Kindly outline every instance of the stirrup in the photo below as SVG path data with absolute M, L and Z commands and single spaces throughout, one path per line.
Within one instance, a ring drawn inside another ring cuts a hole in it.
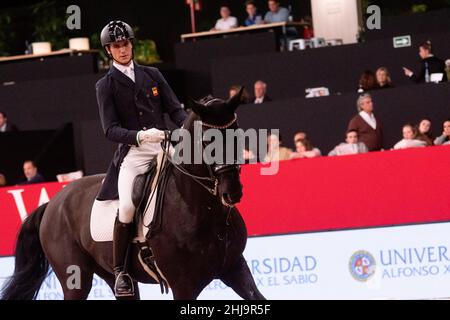
M 115 297 L 130 297 L 135 295 L 134 287 L 134 283 L 133 280 L 129 274 L 122 271 L 116 276 L 114 290 Z M 129 290 L 124 291 L 120 292 L 118 290 L 118 284 L 119 280 L 126 282 L 130 281 L 129 282 L 130 285 Z M 126 278 L 127 280 L 123 279 Z

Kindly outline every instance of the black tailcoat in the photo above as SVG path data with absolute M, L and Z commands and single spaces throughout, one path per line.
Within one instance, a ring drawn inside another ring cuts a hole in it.
M 155 128 L 166 131 L 166 125 L 162 113 L 167 113 L 172 121 L 180 127 L 183 123 L 187 115 L 174 93 L 158 69 L 139 65 L 134 62 L 135 82 L 113 66 L 107 74 L 96 83 L 97 99 L 102 126 L 105 136 L 110 140 L 119 144 L 109 168 L 104 182 L 97 199 L 102 200 L 112 200 L 118 198 L 118 175 L 121 163 L 132 145 L 137 145 L 137 131 Z

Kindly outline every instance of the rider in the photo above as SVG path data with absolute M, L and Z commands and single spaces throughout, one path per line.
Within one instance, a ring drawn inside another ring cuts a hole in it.
M 160 143 L 164 138 L 164 131 L 166 127 L 163 117 L 163 113 L 168 113 L 171 119 L 176 125 L 181 126 L 187 115 L 174 93 L 158 69 L 139 65 L 133 61 L 133 45 L 134 33 L 132 29 L 127 23 L 120 21 L 111 21 L 103 29 L 101 33 L 101 42 L 108 55 L 113 61 L 112 66 L 107 74 L 96 83 L 96 91 L 100 117 L 104 133 L 109 140 L 119 144 L 97 199 L 102 200 L 113 200 L 119 198 L 119 209 L 114 226 L 113 239 L 113 264 L 116 281 L 114 290 L 117 297 L 134 295 L 132 280 L 129 275 L 124 273 L 124 268 L 127 250 L 132 234 L 132 223 L 136 209 L 132 201 L 132 188 L 135 176 L 146 171 L 151 160 L 161 148 Z

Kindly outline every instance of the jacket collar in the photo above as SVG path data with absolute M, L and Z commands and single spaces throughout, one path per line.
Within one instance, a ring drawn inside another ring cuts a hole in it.
M 127 86 L 131 88 L 133 88 L 135 87 L 135 83 L 121 71 L 116 68 L 116 67 L 112 65 L 109 71 L 109 73 L 114 79 Z M 134 67 L 135 71 L 135 75 L 136 73 L 136 66 Z
M 143 67 L 134 62 L 135 81 L 135 89 L 136 93 L 140 88 L 142 88 L 144 84 L 144 72 Z
M 111 66 L 109 72 L 114 79 L 131 88 L 135 89 L 135 91 L 137 91 L 142 87 L 144 80 L 144 74 L 143 67 L 141 66 L 135 62 L 134 63 L 133 61 L 134 65 L 135 83 L 121 71 L 116 68 L 115 66 Z

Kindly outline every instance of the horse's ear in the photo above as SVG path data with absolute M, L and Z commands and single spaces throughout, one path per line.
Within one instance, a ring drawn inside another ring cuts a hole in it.
M 236 95 L 228 99 L 227 104 L 233 111 L 234 112 L 241 103 L 242 99 L 242 95 L 244 90 L 244 87 L 242 86 Z
M 205 106 L 199 102 L 191 98 L 190 100 L 190 104 L 193 111 L 195 113 L 200 116 L 203 112 L 205 108 Z

